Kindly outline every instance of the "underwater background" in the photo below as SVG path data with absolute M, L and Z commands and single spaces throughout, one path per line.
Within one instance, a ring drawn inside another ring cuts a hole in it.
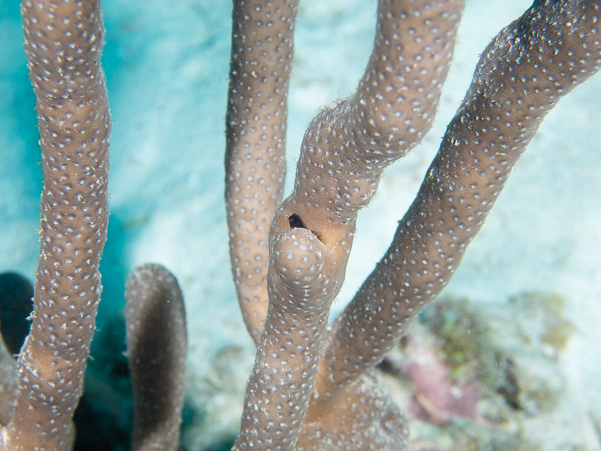
M 101 265 L 104 286 L 85 390 L 85 423 L 99 426 L 78 432 L 81 449 L 127 449 L 131 412 L 122 315 L 124 282 L 130 270 L 145 262 L 162 263 L 177 277 L 185 296 L 189 344 L 182 446 L 191 451 L 227 449 L 236 435 L 246 380 L 252 366 L 254 347 L 239 314 L 230 267 L 224 196 L 224 139 L 232 2 L 221 0 L 188 0 L 173 2 L 150 0 L 104 0 L 106 39 L 102 60 L 106 75 L 112 118 L 109 234 Z M 462 346 L 460 361 L 476 356 L 481 376 L 501 365 L 515 393 L 493 377 L 494 389 L 516 413 L 501 412 L 458 415 L 441 427 L 431 416 L 413 411 L 401 388 L 391 388 L 410 409 L 413 449 L 486 449 L 601 450 L 601 173 L 601 76 L 597 75 L 563 99 L 549 114 L 514 171 L 479 235 L 475 238 L 455 276 L 429 315 L 423 315 L 415 336 L 436 335 L 438 342 L 422 345 L 448 356 L 457 351 L 440 343 Z M 389 246 L 398 222 L 415 196 L 446 127 L 468 88 L 479 54 L 496 33 L 531 5 L 527 0 L 468 0 L 458 35 L 454 61 L 445 84 L 435 124 L 421 145 L 386 171 L 375 199 L 360 215 L 344 287 L 333 307 L 332 318 L 343 308 Z M 28 78 L 17 1 L 0 0 L 0 272 L 15 271 L 33 282 L 39 250 L 39 202 L 42 180 L 34 93 Z M 373 0 L 301 0 L 295 40 L 295 57 L 289 97 L 288 178 L 289 193 L 303 132 L 317 109 L 353 92 L 371 51 L 377 2 Z M 419 391 L 419 381 L 390 369 L 386 379 Z M 456 330 L 464 328 L 469 333 L 479 349 L 466 348 Z M 494 425 L 507 432 L 507 438 L 495 439 Z M 392 358 L 388 366 L 407 368 Z M 468 447 L 459 436 L 474 437 Z M 469 364 L 451 368 L 462 373 Z

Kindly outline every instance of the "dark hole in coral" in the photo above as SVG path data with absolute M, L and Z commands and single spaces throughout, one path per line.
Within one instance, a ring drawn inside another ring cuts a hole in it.
M 291 229 L 296 228 L 303 228 L 308 230 L 319 240 L 323 242 L 319 234 L 305 226 L 302 221 L 300 217 L 295 213 L 294 213 L 288 217 L 289 223 Z
M 289 224 L 291 229 L 294 228 L 306 228 L 303 223 L 299 216 L 295 213 L 293 213 L 289 218 Z

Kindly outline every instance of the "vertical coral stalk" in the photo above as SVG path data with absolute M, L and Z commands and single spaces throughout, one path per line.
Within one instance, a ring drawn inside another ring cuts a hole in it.
M 227 120 L 226 179 L 226 197 L 232 266 L 239 302 L 245 323 L 253 339 L 257 342 L 264 324 L 268 304 L 267 283 L 269 225 L 282 198 L 285 174 L 285 149 L 288 82 L 292 65 L 294 28 L 297 11 L 298 0 L 235 0 L 233 15 L 232 50 Z
M 162 266 L 154 264 L 147 264 L 133 271 L 126 285 L 126 337 L 129 365 L 131 370 L 134 395 L 134 429 L 132 450 L 137 451 L 161 450 L 169 451 L 178 450 L 184 397 L 184 381 L 187 340 L 184 303 L 182 293 L 174 276 Z
M 323 268 L 325 247 L 311 232 L 303 228 L 294 228 L 281 233 L 273 242 L 270 255 L 269 284 L 270 305 L 267 320 L 259 344 L 255 365 L 248 384 L 240 433 L 233 450 L 293 450 L 308 406 L 319 355 L 319 346 L 326 327 L 332 295 L 339 287 L 326 276 Z
M 13 418 L 2 435 L 7 450 L 61 450 L 70 448 L 70 420 L 81 395 L 86 364 L 102 287 L 98 267 L 106 237 L 108 218 L 108 195 L 110 115 L 104 78 L 100 63 L 104 32 L 99 0 L 25 0 L 22 4 L 23 25 L 30 78 L 36 93 L 44 182 L 41 204 L 41 248 L 35 286 L 33 324 L 18 359 L 19 384 Z

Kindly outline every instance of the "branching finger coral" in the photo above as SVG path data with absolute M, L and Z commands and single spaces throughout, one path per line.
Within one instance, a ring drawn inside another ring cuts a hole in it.
M 382 170 L 418 142 L 429 127 L 452 52 L 454 37 L 463 4 L 459 1 L 380 1 L 376 37 L 370 62 L 355 95 L 321 110 L 309 126 L 304 139 L 293 193 L 276 212 L 270 231 L 269 308 L 247 392 L 241 430 L 235 449 L 398 449 L 406 446 L 403 434 L 396 436 L 390 430 L 403 431 L 402 421 L 394 408 L 383 408 L 382 403 L 365 401 L 365 392 L 380 401 L 386 397 L 366 376 L 403 335 L 409 322 L 444 288 L 457 268 L 469 242 L 477 234 L 513 167 L 548 112 L 564 94 L 596 72 L 601 62 L 600 34 L 598 28 L 599 4 L 583 1 L 536 1 L 524 15 L 499 33 L 483 54 L 466 98 L 450 125 L 418 195 L 399 226 L 390 249 L 330 331 L 326 333 L 327 309 L 341 287 L 354 232 L 357 211 L 368 203 L 375 192 Z M 320 261 L 312 277 L 294 264 L 312 261 L 304 253 L 300 235 L 320 243 L 311 247 Z M 282 293 L 277 286 L 294 284 L 309 280 L 303 291 Z M 290 362 L 282 356 L 306 352 L 305 362 Z M 309 337 L 306 328 L 311 304 L 315 311 Z M 278 307 L 283 299 L 289 307 L 285 311 Z M 315 348 L 320 348 L 318 364 Z M 285 254 L 286 260 L 273 258 Z M 305 401 L 312 392 L 310 405 Z
M 343 285 L 359 211 L 373 199 L 384 170 L 420 142 L 432 124 L 452 56 L 464 0 L 379 0 L 373 51 L 354 94 L 324 107 L 311 121 L 302 144 L 293 191 L 283 203 L 287 107 L 298 0 L 234 0 L 229 93 L 226 124 L 225 189 L 232 272 L 243 320 L 258 349 L 249 381 L 235 450 L 408 450 L 406 422 L 373 369 L 400 339 L 413 319 L 443 290 L 457 269 L 469 243 L 480 230 L 512 170 L 549 110 L 567 93 L 598 71 L 601 64 L 600 0 L 536 0 L 524 15 L 501 31 L 482 54 L 469 90 L 446 132 L 416 199 L 400 222 L 390 248 L 341 315 L 330 323 L 330 307 Z M 104 32 L 98 0 L 23 0 L 22 10 L 28 66 L 37 101 L 44 180 L 41 207 L 41 250 L 33 300 L 32 326 L 16 361 L 0 342 L 0 449 L 71 449 L 75 433 L 72 416 L 80 397 L 102 287 L 98 268 L 107 233 L 110 117 L 100 60 Z M 146 265 L 134 271 L 127 284 L 127 338 L 136 409 L 133 449 L 176 449 L 179 444 L 187 339 L 182 294 L 175 278 L 160 265 Z

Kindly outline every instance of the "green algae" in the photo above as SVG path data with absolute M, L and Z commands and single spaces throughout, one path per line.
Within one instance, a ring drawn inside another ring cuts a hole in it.
M 498 385 L 499 379 L 499 367 L 500 355 L 498 350 L 493 346 L 489 336 L 489 328 L 485 319 L 471 305 L 467 299 L 456 299 L 435 304 L 420 316 L 421 323 L 435 336 L 443 358 L 449 366 L 450 376 L 454 381 L 470 382 L 477 380 L 488 386 Z

